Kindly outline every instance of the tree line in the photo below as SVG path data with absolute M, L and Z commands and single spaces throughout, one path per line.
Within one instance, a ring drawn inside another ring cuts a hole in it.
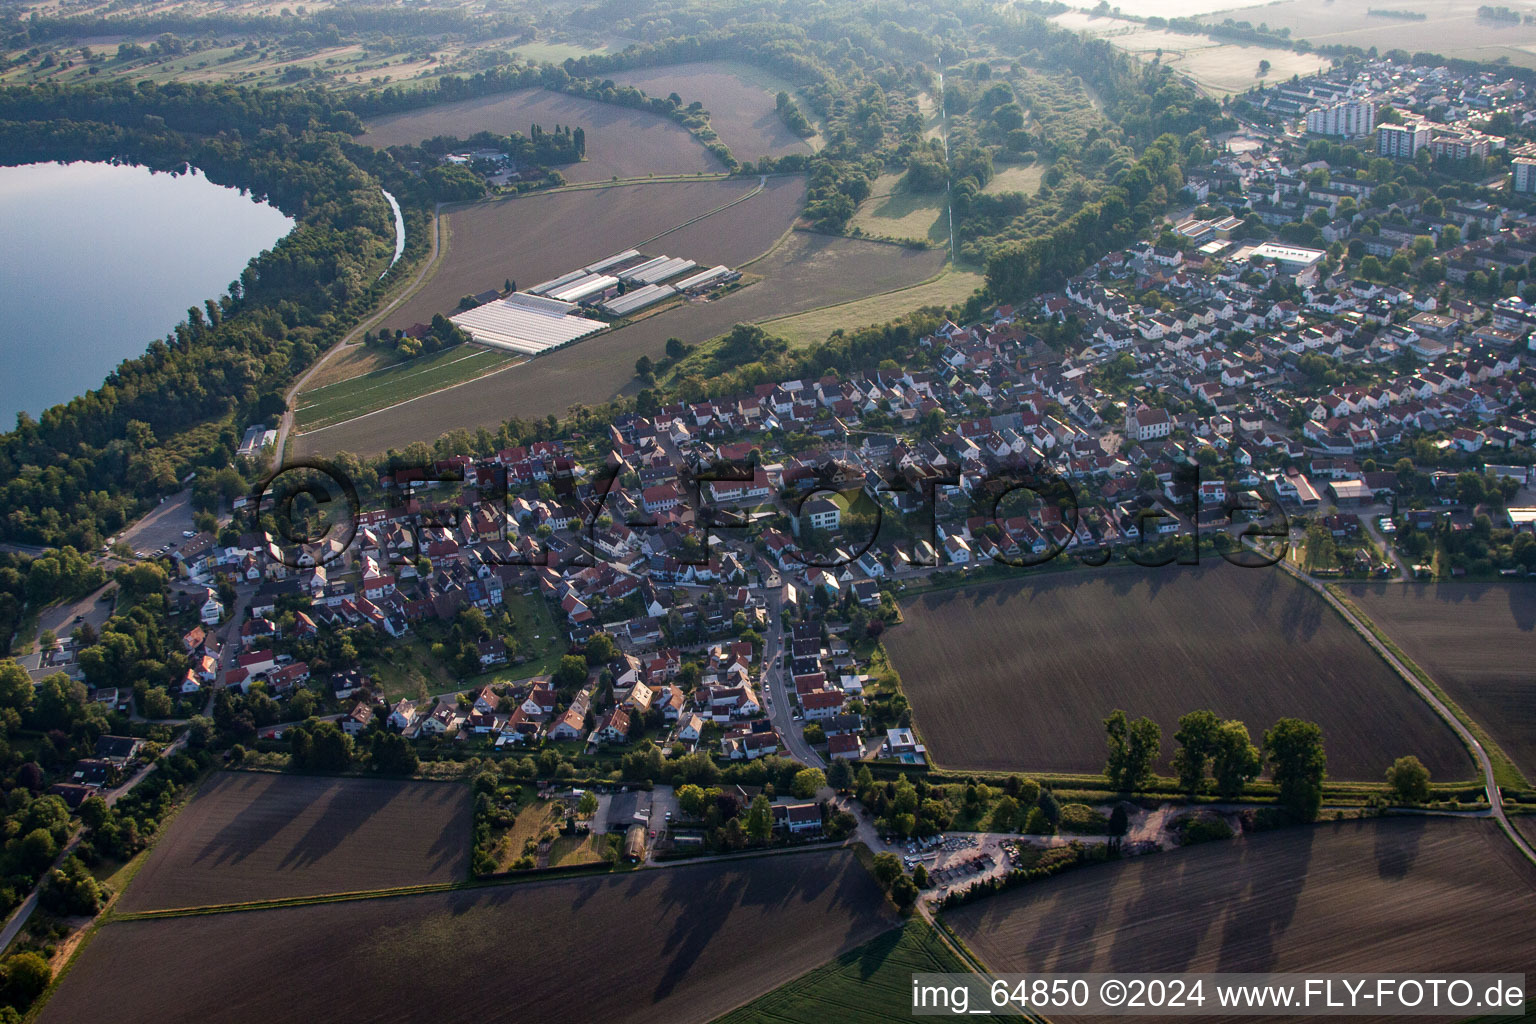
M 1254 746 L 1243 722 L 1222 719 L 1209 710 L 1196 710 L 1181 717 L 1175 739 L 1179 746 L 1172 759 L 1180 789 L 1194 797 L 1213 790 L 1223 798 L 1236 799 L 1267 765 L 1278 788 L 1280 805 L 1299 821 L 1314 821 L 1321 806 L 1323 783 L 1326 777 L 1326 755 L 1321 727 L 1297 718 L 1282 718 L 1264 733 L 1262 748 Z M 1147 789 L 1155 780 L 1155 767 L 1161 752 L 1161 728 L 1147 716 L 1131 721 L 1123 710 L 1117 709 L 1104 720 L 1108 749 L 1105 772 L 1110 784 L 1123 793 Z

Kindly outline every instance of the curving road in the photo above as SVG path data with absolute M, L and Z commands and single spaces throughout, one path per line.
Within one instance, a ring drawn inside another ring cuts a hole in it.
M 1371 646 L 1456 733 L 1472 751 L 1481 769 L 1493 817 L 1524 856 L 1536 864 L 1536 851 L 1512 824 L 1506 813 L 1501 792 L 1496 782 L 1491 760 L 1480 742 L 1446 705 L 1394 654 L 1384 646 L 1368 626 L 1348 607 L 1336 598 L 1327 587 L 1295 567 L 1288 560 L 1277 563 L 1294 577 L 1317 593 L 1352 626 L 1360 633 Z

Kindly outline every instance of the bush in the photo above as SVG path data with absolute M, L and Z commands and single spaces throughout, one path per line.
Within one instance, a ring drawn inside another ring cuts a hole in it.
M 39 894 L 39 902 L 47 911 L 64 916 L 96 916 L 110 895 L 109 887 L 96 881 L 79 857 L 69 856 L 59 868 L 50 872 Z
M 1107 831 L 1107 820 L 1094 808 L 1088 805 L 1079 803 L 1062 805 L 1061 811 L 1060 826 L 1063 832 L 1092 835 L 1103 834 Z
M 1231 839 L 1234 835 L 1232 828 L 1223 818 L 1202 816 L 1182 819 L 1178 827 L 1181 845 L 1187 846 L 1207 842 Z
M 1028 834 L 1039 835 L 1047 835 L 1054 834 L 1055 828 L 1045 813 L 1040 807 L 1036 806 L 1029 811 L 1023 831 Z
M 37 953 L 23 952 L 5 958 L 0 964 L 0 984 L 5 1002 L 19 1009 L 25 1009 L 46 989 L 52 978 L 51 969 L 47 961 Z

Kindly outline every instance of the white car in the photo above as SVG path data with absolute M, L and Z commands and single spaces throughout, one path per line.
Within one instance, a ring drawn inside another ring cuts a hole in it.
M 195 536 L 195 531 L 189 530 L 183 530 L 182 533 L 183 538 L 189 539 Z

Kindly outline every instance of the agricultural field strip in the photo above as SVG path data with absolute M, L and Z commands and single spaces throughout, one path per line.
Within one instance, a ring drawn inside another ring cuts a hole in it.
M 643 245 L 712 212 L 728 219 L 707 222 L 714 232 L 686 231 L 667 237 L 679 254 L 706 264 L 723 263 L 734 267 L 765 250 L 792 222 L 803 204 L 804 176 L 775 176 L 770 184 L 757 175 L 755 179 L 721 179 L 644 182 L 571 192 L 549 191 L 490 200 L 468 206 L 458 206 L 445 214 L 446 254 L 440 270 L 384 323 L 385 328 L 405 328 L 429 321 L 435 313 L 451 314 L 463 296 L 502 286 L 507 279 L 527 285 L 556 276 L 627 247 Z M 754 187 L 765 189 L 755 203 L 738 207 L 730 205 Z M 784 226 L 765 239 L 762 224 L 777 225 L 781 219 Z
M 1536 850 L 1512 824 L 1505 810 L 1492 759 L 1482 743 L 1451 706 L 1415 673 L 1416 666 L 1395 654 L 1376 633 L 1372 625 L 1355 614 L 1330 588 L 1303 576 L 1301 572 L 1286 561 L 1281 563 L 1296 578 L 1303 578 L 1317 592 L 1324 596 L 1332 608 L 1354 628 L 1412 689 L 1454 732 L 1472 754 L 1483 776 L 1485 792 L 1498 825 L 1520 853 L 1532 864 L 1536 864 Z
M 464 349 L 453 358 L 407 372 L 397 372 L 401 367 L 386 367 L 355 377 L 335 382 L 305 393 L 300 397 L 304 400 L 295 411 L 301 414 L 332 401 L 348 401 L 361 399 L 377 391 L 397 388 L 418 378 L 429 377 L 450 367 L 457 367 L 461 373 L 465 368 L 462 364 L 475 361 L 477 367 L 482 364 L 497 366 L 506 361 L 506 354 L 496 350 L 480 348 Z M 458 378 L 455 382 L 461 381 L 472 378 Z
M 229 772 L 210 776 L 160 839 L 119 904 L 120 913 L 307 898 L 343 890 L 385 889 L 457 882 L 467 876 L 469 860 L 470 796 L 466 786 L 454 783 Z
M 373 413 L 305 435 L 298 451 L 319 456 L 340 450 L 368 453 L 436 437 L 452 428 L 499 424 L 512 409 L 525 416 L 565 415 L 571 403 L 597 404 L 637 389 L 632 363 L 642 353 L 659 359 L 667 336 L 676 336 L 688 343 L 700 343 L 725 333 L 737 322 L 753 323 L 823 306 L 849 302 L 876 293 L 900 289 L 935 276 L 943 254 L 839 237 L 789 231 L 759 259 L 737 263 L 766 279 L 707 304 L 673 307 L 609 333 L 543 356 L 529 364 L 527 372 L 491 375 L 430 398 L 398 403 L 387 421 Z
M 386 410 L 403 402 L 425 397 L 513 367 L 527 361 L 492 349 L 476 348 L 454 359 L 424 367 L 415 376 L 429 383 L 426 389 L 409 389 L 403 386 L 412 382 L 413 375 L 390 378 L 373 386 L 346 392 L 341 416 L 325 416 L 302 423 L 301 429 L 310 430 L 345 422 L 358 416 Z M 643 247 L 677 231 L 687 228 L 763 193 L 765 184 L 761 176 L 758 184 L 742 195 L 633 244 L 633 247 Z M 307 393 L 305 397 L 320 396 L 319 400 L 305 404 L 296 411 L 301 415 L 305 410 L 326 404 L 328 398 L 321 393 L 331 389 L 339 389 L 376 375 L 388 374 L 393 368 L 387 367 L 358 377 L 336 382 Z M 390 392 L 391 401 L 378 405 L 355 400 L 372 392 Z M 482 356 L 473 375 L 463 376 L 463 363 Z M 443 372 L 456 366 L 457 372 Z
M 454 978 L 464 1019 L 490 1018 L 506 1011 L 506 986 L 477 986 L 460 992 L 454 967 L 470 961 L 507 972 L 513 992 L 528 993 L 530 1020 L 571 1021 L 595 1019 L 650 1024 L 688 1018 L 707 1020 L 888 931 L 899 922 L 867 872 L 847 851 L 826 848 L 728 863 L 691 863 L 663 870 L 532 880 L 527 884 L 349 902 L 333 907 L 293 906 L 236 919 L 224 914 L 201 915 L 174 922 L 118 919 L 100 928 L 63 979 L 39 1019 L 74 1022 L 111 991 L 115 1021 L 191 1022 L 217 1000 L 224 1020 L 292 1019 L 314 1013 L 362 969 L 376 971 L 381 983 L 349 994 L 349 1019 L 408 1021 L 407 994 L 420 994 L 421 978 Z M 565 962 L 583 954 L 620 965 L 614 983 L 573 1003 L 565 987 L 539 988 L 548 962 Z M 297 988 L 239 983 L 263 971 L 269 976 L 301 972 L 309 982 Z M 509 959 L 521 934 L 545 943 L 548 957 Z M 143 960 L 144 948 L 163 950 L 172 941 L 186 952 Z M 211 960 L 192 953 L 210 948 L 228 952 Z M 764 944 L 777 952 L 766 964 L 758 951 Z
M 910 1008 L 910 978 L 913 973 L 965 973 L 974 970 L 944 932 L 916 915 L 902 929 L 890 931 L 718 1018 L 713 1024 L 821 1024 L 830 1019 L 842 1024 L 882 1024 Z
M 894 315 L 931 305 L 947 306 L 961 302 L 984 284 L 984 277 L 974 272 L 947 267 L 923 282 L 857 299 L 828 305 L 763 321 L 759 324 L 771 333 L 778 333 L 798 347 L 824 341 L 833 328 L 818 332 L 817 327 L 833 317 L 840 321 L 837 325 L 847 329 L 887 321 Z
M 1178 715 L 1204 706 L 1246 722 L 1256 734 L 1288 714 L 1320 722 L 1330 751 L 1330 775 L 1347 780 L 1375 780 L 1395 757 L 1416 752 L 1440 780 L 1464 777 L 1470 758 L 1460 739 L 1343 618 L 1289 576 L 1223 567 L 1204 570 L 1126 570 L 1066 573 L 930 593 L 904 603 L 905 621 L 884 638 L 933 760 L 963 769 L 1093 774 L 1104 762 L 1101 719 L 1118 705 L 1132 715 L 1149 714 L 1164 730 L 1163 772 Z M 1389 723 L 1380 713 L 1382 699 L 1400 701 L 1400 713 Z M 1355 679 L 1355 687 L 1324 689 L 1322 680 Z M 1253 637 L 1270 637 L 1271 650 L 1255 651 Z M 958 665 L 968 666 L 963 678 L 954 676 Z M 1016 714 L 1021 702 L 1034 712 Z
M 1536 632 L 1536 589 L 1522 584 L 1474 584 L 1453 582 L 1433 584 L 1395 584 L 1331 587 L 1363 620 L 1391 641 L 1405 661 L 1417 667 L 1467 724 L 1478 726 L 1491 755 L 1502 757 L 1515 773 L 1536 776 L 1536 683 L 1531 682 L 1525 655 Z M 1526 788 L 1522 778 L 1513 784 Z
M 342 903 L 437 893 L 475 890 L 614 874 L 610 866 L 600 862 L 589 862 L 570 866 L 476 878 L 359 890 L 340 891 L 194 906 L 123 911 L 112 910 L 103 916 L 103 921 L 146 921 L 229 913 L 242 913 L 330 903 Z M 740 852 L 687 860 L 660 861 L 640 867 L 635 870 L 669 870 L 706 864 L 746 861 L 824 851 L 833 852 L 842 847 L 830 842 L 822 845 Z
M 1018 888 L 945 913 L 942 920 L 991 970 L 1000 972 L 1217 971 L 1245 972 L 1412 970 L 1528 970 L 1536 941 L 1536 920 L 1526 911 L 1536 892 L 1536 874 L 1483 819 L 1413 816 L 1300 826 L 1158 855 L 1094 865 L 1043 884 Z

